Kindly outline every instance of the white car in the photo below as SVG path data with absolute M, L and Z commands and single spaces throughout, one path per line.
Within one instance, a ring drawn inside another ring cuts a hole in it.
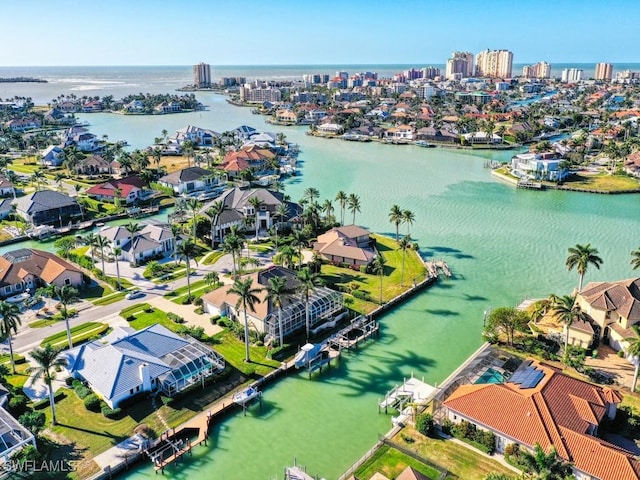
M 144 292 L 137 290 L 139 291 L 134 291 L 130 292 L 125 295 L 125 299 L 130 300 L 131 300 L 143 297 L 145 294 Z

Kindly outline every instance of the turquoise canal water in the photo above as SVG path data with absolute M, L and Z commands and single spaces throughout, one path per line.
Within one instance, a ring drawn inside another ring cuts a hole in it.
M 282 477 L 282 468 L 297 459 L 311 473 L 334 479 L 360 457 L 391 425 L 389 416 L 377 414 L 377 401 L 390 388 L 413 372 L 432 384 L 443 380 L 480 345 L 483 311 L 490 307 L 516 305 L 525 298 L 570 293 L 578 284 L 578 275 L 565 269 L 566 249 L 578 243 L 590 243 L 598 249 L 604 261 L 601 270 L 589 269 L 585 281 L 622 279 L 632 276 L 629 252 L 640 245 L 640 196 L 601 196 L 553 191 L 541 192 L 517 190 L 492 178 L 483 165 L 486 159 L 507 160 L 511 152 L 486 153 L 322 140 L 305 136 L 303 128 L 272 127 L 246 109 L 232 107 L 215 94 L 196 94 L 210 110 L 191 114 L 156 117 L 128 117 L 104 114 L 80 115 L 92 124 L 91 132 L 114 139 L 125 138 L 136 148 L 146 147 L 165 128 L 169 131 L 191 124 L 222 131 L 244 124 L 270 131 L 283 131 L 291 141 L 301 144 L 301 176 L 288 181 L 286 192 L 297 200 L 309 185 L 319 189 L 322 198 L 334 198 L 338 190 L 360 195 L 362 208 L 355 221 L 381 234 L 395 232 L 386 215 L 393 204 L 415 211 L 416 221 L 410 230 L 424 257 L 447 260 L 456 277 L 443 281 L 381 318 L 381 338 L 356 354 L 345 355 L 339 366 L 308 380 L 305 374 L 289 376 L 265 390 L 263 411 L 253 408 L 247 416 L 232 415 L 216 423 L 209 448 L 199 446 L 194 457 L 166 471 L 169 478 L 269 479 Z M 132 480 L 157 478 L 148 462 L 123 477 Z

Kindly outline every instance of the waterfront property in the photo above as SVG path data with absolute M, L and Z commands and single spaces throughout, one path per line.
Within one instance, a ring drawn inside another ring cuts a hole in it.
M 34 226 L 43 225 L 43 224 L 62 227 L 71 221 L 77 220 L 78 217 L 82 216 L 82 210 L 76 199 L 62 193 L 51 190 L 41 190 L 22 197 L 18 198 L 16 202 L 16 213 L 22 217 Z
M 137 263 L 152 258 L 163 256 L 165 257 L 174 253 L 176 244 L 180 242 L 180 238 L 176 238 L 171 229 L 170 225 L 161 223 L 146 223 L 142 229 L 133 236 L 124 226 L 120 226 L 106 227 L 99 231 L 98 235 L 110 240 L 111 244 L 108 248 L 113 254 L 113 248 L 121 248 L 120 258 L 128 261 Z
M 9 392 L 5 387 L 0 385 L 0 465 L 9 463 L 11 457 L 29 444 L 36 448 L 36 440 L 34 435 L 11 415 L 4 407 L 8 401 L 9 396 Z
M 135 202 L 144 196 L 145 185 L 138 175 L 132 175 L 121 179 L 113 179 L 101 184 L 95 185 L 90 188 L 86 191 L 87 195 L 98 200 L 114 202 L 121 199 L 125 204 L 130 204 Z
M 94 341 L 75 348 L 65 353 L 68 363 L 69 374 L 75 378 L 81 379 L 112 408 L 116 408 L 122 401 L 142 392 L 157 392 L 170 397 L 192 386 L 201 383 L 207 378 L 225 369 L 225 361 L 218 353 L 190 337 L 181 337 L 161 325 L 156 324 L 139 331 L 129 328 L 116 328 L 104 342 Z
M 369 231 L 356 225 L 345 225 L 347 226 L 335 227 L 323 234 L 318 236 L 317 242 L 314 243 L 313 250 L 319 254 L 321 258 L 334 264 L 347 264 L 351 267 L 357 267 L 369 265 L 376 255 L 374 248 L 375 242 L 371 239 Z
M 640 463 L 632 453 L 597 436 L 602 424 L 615 418 L 617 406 L 622 400 L 622 395 L 616 390 L 591 384 L 571 377 L 548 365 L 529 360 L 522 363 L 504 384 L 469 384 L 460 386 L 447 397 L 443 404 L 445 416 L 455 424 L 465 420 L 484 430 L 492 431 L 496 436 L 496 452 L 504 453 L 508 445 L 515 444 L 532 451 L 537 443 L 546 453 L 552 445 L 564 461 L 572 463 L 574 475 L 581 480 L 594 480 L 598 479 L 623 480 L 638 478 L 640 474 Z
M 587 347 L 594 341 L 609 345 L 616 350 L 621 350 L 625 348 L 627 339 L 636 338 L 638 334 L 633 327 L 640 322 L 640 277 L 614 282 L 589 282 L 576 297 L 576 303 L 588 317 L 586 321 L 574 322 L 569 328 L 569 342 L 580 346 Z
M 83 286 L 83 275 L 81 270 L 54 254 L 39 250 L 22 248 L 5 253 L 0 259 L 0 297 L 7 297 L 25 292 L 32 291 L 43 285 L 55 285 L 61 287 L 67 285 L 78 287 Z
M 561 167 L 563 160 L 555 157 L 554 153 L 538 153 L 528 152 L 526 153 L 518 154 L 513 157 L 511 161 L 511 174 L 519 178 L 530 180 L 563 181 L 569 174 L 569 170 Z
M 208 190 L 223 184 L 219 176 L 214 175 L 212 171 L 204 169 L 200 167 L 188 167 L 165 175 L 158 180 L 158 184 L 171 188 L 177 195 L 186 194 L 194 192 Z
M 270 278 L 279 277 L 285 278 L 288 288 L 296 289 L 299 285 L 295 272 L 280 266 L 274 266 L 260 272 L 256 272 L 245 277 L 252 279 L 252 288 L 262 289 L 257 295 L 261 302 L 255 304 L 255 311 L 247 311 L 249 323 L 258 332 L 267 333 L 270 338 L 276 339 L 280 338 L 280 321 L 282 325 L 283 338 L 305 327 L 306 317 L 306 311 L 308 307 L 310 328 L 315 328 L 328 321 L 343 310 L 343 300 L 341 294 L 325 287 L 318 287 L 309 293 L 309 304 L 307 308 L 305 297 L 300 293 L 291 294 L 284 302 L 280 313 L 268 299 L 266 289 Z M 230 292 L 225 288 L 220 288 L 202 296 L 206 313 L 224 315 L 242 321 L 244 313 L 236 309 L 238 296 Z

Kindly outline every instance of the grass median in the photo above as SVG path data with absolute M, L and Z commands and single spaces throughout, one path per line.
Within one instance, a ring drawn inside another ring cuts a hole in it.
M 71 328 L 72 341 L 74 345 L 81 343 L 95 336 L 101 335 L 107 331 L 109 327 L 109 325 L 105 323 L 95 322 L 88 322 Z M 41 345 L 43 347 L 48 343 L 55 347 L 65 346 L 67 343 L 67 331 L 63 330 L 42 340 Z

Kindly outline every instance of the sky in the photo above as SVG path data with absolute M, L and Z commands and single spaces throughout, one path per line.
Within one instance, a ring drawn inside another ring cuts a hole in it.
M 242 0 L 238 1 L 202 0 L 0 0 L 2 23 L 0 30 L 0 66 L 141 65 L 188 65 L 203 62 L 213 65 L 443 64 L 453 51 L 478 52 L 485 49 L 506 49 L 513 52 L 515 64 L 545 61 L 553 63 L 609 62 L 613 63 L 640 62 L 636 36 L 640 28 L 640 1 L 636 0 L 383 0 Z

